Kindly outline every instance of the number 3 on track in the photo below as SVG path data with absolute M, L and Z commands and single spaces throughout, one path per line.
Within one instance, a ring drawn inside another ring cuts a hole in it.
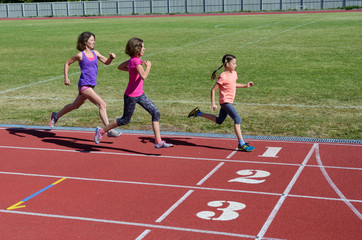
M 216 208 L 219 212 L 219 217 L 214 217 L 216 216 L 216 212 L 210 211 L 205 211 L 199 212 L 196 214 L 199 218 L 207 220 L 223 221 L 227 221 L 236 219 L 239 215 L 240 214 L 236 212 L 243 209 L 247 206 L 246 205 L 242 203 L 231 201 L 212 201 L 207 204 L 208 206 Z M 221 206 L 226 205 L 223 207 Z

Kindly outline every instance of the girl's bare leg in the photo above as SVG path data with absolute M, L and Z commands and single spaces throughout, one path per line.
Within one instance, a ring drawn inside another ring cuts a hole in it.
M 113 121 L 107 125 L 103 128 L 104 132 L 106 132 L 110 131 L 110 130 L 118 127 L 118 125 L 116 121 L 117 120 Z
M 218 117 L 212 114 L 204 113 L 202 113 L 201 116 L 202 117 L 210 120 L 214 122 L 216 122 L 216 118 Z
M 80 106 L 84 104 L 87 99 L 87 98 L 81 95 L 78 95 L 74 101 L 70 104 L 68 104 L 61 109 L 57 114 L 57 118 L 59 118 L 66 114 L 68 114 L 67 113 L 79 108 Z
M 162 140 L 161 141 L 160 129 L 160 125 L 158 121 L 152 121 L 152 127 L 154 132 L 155 142 L 157 144 L 161 142 Z
M 106 109 L 106 104 L 103 100 L 92 88 L 85 89 L 87 90 L 82 91 L 82 96 L 83 96 L 88 99 L 99 108 L 99 115 L 104 125 L 106 126 L 110 123 L 109 122 Z
M 238 140 L 243 140 L 242 134 L 241 131 L 240 124 L 234 124 L 234 130 L 236 134 Z

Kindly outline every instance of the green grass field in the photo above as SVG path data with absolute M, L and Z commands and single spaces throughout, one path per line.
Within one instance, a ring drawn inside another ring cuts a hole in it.
M 66 60 L 78 52 L 75 48 L 78 35 L 85 30 L 96 34 L 96 49 L 106 56 L 113 51 L 117 56 L 112 65 L 106 66 L 99 63 L 98 84 L 96 91 L 107 103 L 108 116 L 111 121 L 123 114 L 123 94 L 128 82 L 128 74 L 117 70 L 117 64 L 129 58 L 124 52 L 125 43 L 132 37 L 142 38 L 145 42 L 146 52 L 143 59 L 152 61 L 151 73 L 144 85 L 145 92 L 155 103 L 161 111 L 161 131 L 172 131 L 233 134 L 233 123 L 230 117 L 220 126 L 203 119 L 187 119 L 188 112 L 198 105 L 205 112 L 211 112 L 210 90 L 214 83 L 210 81 L 211 72 L 221 65 L 221 57 L 228 52 L 237 56 L 239 83 L 253 81 L 256 86 L 246 89 L 238 89 L 235 104 L 242 119 L 242 132 L 247 135 L 289 136 L 348 139 L 362 139 L 362 27 L 362 12 L 335 13 L 243 15 L 132 18 L 98 18 L 0 21 L 0 104 L 0 124 L 48 125 L 51 111 L 59 111 L 64 105 L 73 101 L 77 94 L 77 83 L 79 76 L 79 66 L 75 62 L 70 68 L 72 86 L 63 85 L 63 67 Z M 95 127 L 101 124 L 96 106 L 86 102 L 81 108 L 66 115 L 58 121 L 57 126 Z M 141 107 L 137 107 L 131 122 L 125 129 L 151 130 L 150 117 Z

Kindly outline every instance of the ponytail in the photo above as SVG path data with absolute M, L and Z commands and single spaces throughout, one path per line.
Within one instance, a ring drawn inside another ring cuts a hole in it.
M 220 67 L 219 67 L 212 73 L 211 80 L 212 81 L 216 79 L 216 72 L 221 69 L 224 65 L 223 63 Z
M 223 64 L 219 67 L 213 72 L 211 77 L 211 81 L 215 79 L 216 79 L 216 72 L 222 68 L 224 65 L 225 67 L 225 64 L 229 62 L 233 59 L 237 59 L 236 58 L 235 56 L 230 54 L 227 54 L 223 56 L 222 61 Z

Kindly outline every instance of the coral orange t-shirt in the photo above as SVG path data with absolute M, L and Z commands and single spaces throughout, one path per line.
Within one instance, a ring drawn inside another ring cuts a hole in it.
M 227 103 L 233 103 L 235 97 L 236 91 L 236 82 L 238 78 L 236 70 L 231 73 L 225 71 L 219 75 L 218 80 L 219 81 L 217 81 L 219 89 L 219 102 L 220 104 Z

